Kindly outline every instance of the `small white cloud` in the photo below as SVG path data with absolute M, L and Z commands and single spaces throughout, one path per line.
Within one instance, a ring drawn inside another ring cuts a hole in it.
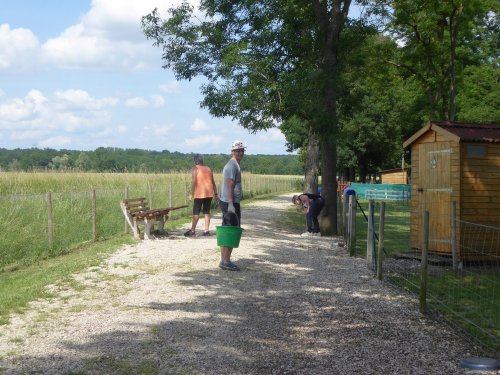
M 11 133 L 10 137 L 13 141 L 14 140 L 38 139 L 45 133 L 41 130 L 27 130 L 25 131 L 15 131 Z
M 70 144 L 71 142 L 71 138 L 66 136 L 56 136 L 44 140 L 39 142 L 38 143 L 38 147 L 43 148 L 50 148 L 59 149 L 64 147 Z
M 116 128 L 116 132 L 120 134 L 122 134 L 127 133 L 128 129 L 125 125 L 118 125 Z
M 164 107 L 165 103 L 165 100 L 162 95 L 151 95 L 151 103 L 153 107 L 157 108 Z
M 184 140 L 185 144 L 188 146 L 196 149 L 202 146 L 208 145 L 212 146 L 216 146 L 221 144 L 223 140 L 222 136 L 209 135 L 211 136 L 201 136 L 192 138 L 188 138 Z
M 159 86 L 159 88 L 162 92 L 169 93 L 179 93 L 180 91 L 180 86 L 178 81 L 170 81 L 166 83 Z
M 170 134 L 173 127 L 173 125 L 166 125 L 162 126 L 157 126 L 153 127 L 152 132 L 154 136 L 162 137 L 166 136 Z
M 47 100 L 39 90 L 31 90 L 23 99 L 15 98 L 3 101 L 0 101 L 0 118 L 5 121 L 17 121 L 26 120 L 32 117 L 37 112 L 41 112 L 44 104 Z
M 198 118 L 197 117 L 191 126 L 191 129 L 194 131 L 203 131 L 208 129 L 208 127 L 204 121 Z
M 263 142 L 276 141 L 281 141 L 285 142 L 286 141 L 285 137 L 281 131 L 277 128 L 271 128 L 266 131 L 259 134 L 259 139 L 263 141 Z
M 60 102 L 71 107 L 83 108 L 90 110 L 98 110 L 110 107 L 116 106 L 118 102 L 117 98 L 108 97 L 108 98 L 97 99 L 90 96 L 87 91 L 76 89 L 72 89 L 68 90 L 59 90 L 55 92 L 55 97 L 60 100 Z
M 149 102 L 143 98 L 139 97 L 135 97 L 133 98 L 128 99 L 125 101 L 125 105 L 126 107 L 135 108 L 145 108 L 149 106 Z

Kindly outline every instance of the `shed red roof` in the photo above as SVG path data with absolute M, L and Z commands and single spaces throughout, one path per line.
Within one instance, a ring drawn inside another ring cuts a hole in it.
M 447 121 L 430 121 L 434 124 L 459 137 L 461 141 L 470 141 L 485 142 L 500 143 L 500 124 L 488 124 L 470 123 Z

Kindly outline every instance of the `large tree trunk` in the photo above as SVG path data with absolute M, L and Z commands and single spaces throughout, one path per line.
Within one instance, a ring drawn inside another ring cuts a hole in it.
M 318 183 L 319 147 L 319 140 L 317 135 L 311 133 L 309 136 L 307 148 L 307 152 L 305 164 L 305 170 L 304 193 L 316 193 L 318 188 Z
M 321 172 L 323 187 L 322 194 L 325 199 L 325 206 L 322 212 L 322 218 L 321 222 L 322 230 L 326 235 L 337 235 L 337 193 L 336 164 L 337 156 L 336 141 L 329 139 L 323 139 L 321 143 L 321 147 L 322 165 Z
M 337 179 L 336 175 L 337 165 L 337 153 L 335 136 L 337 136 L 337 113 L 336 108 L 338 55 L 340 35 L 350 7 L 351 0 L 338 0 L 326 1 L 314 0 L 313 4 L 317 21 L 320 29 L 320 34 L 323 39 L 321 68 L 325 78 L 323 84 L 325 117 L 321 129 L 321 147 L 322 163 L 321 172 L 323 187 L 322 193 L 326 201 L 323 211 L 322 230 L 327 234 L 337 234 Z

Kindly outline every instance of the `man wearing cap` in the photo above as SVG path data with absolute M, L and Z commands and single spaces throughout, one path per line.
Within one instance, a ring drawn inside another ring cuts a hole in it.
M 222 212 L 222 226 L 240 226 L 241 222 L 241 214 L 240 203 L 242 192 L 240 162 L 244 155 L 245 147 L 242 141 L 234 140 L 231 146 L 231 158 L 224 167 L 223 172 L 223 181 L 219 204 Z M 231 255 L 233 248 L 221 246 L 221 259 L 219 267 L 225 270 L 238 271 L 241 269 L 230 260 Z

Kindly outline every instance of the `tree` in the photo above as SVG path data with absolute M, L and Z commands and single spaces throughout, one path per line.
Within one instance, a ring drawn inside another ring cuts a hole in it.
M 142 18 L 142 25 L 145 35 L 153 40 L 153 44 L 163 49 L 164 68 L 171 68 L 178 79 L 191 79 L 196 76 L 204 76 L 208 83 L 202 86 L 201 91 L 204 96 L 201 105 L 216 117 L 231 117 L 238 120 L 241 125 L 253 132 L 269 128 L 294 116 L 300 117 L 320 141 L 323 188 L 326 199 L 325 213 L 329 218 L 327 223 L 331 233 L 337 232 L 336 216 L 337 210 L 336 199 L 337 111 L 336 107 L 340 34 L 346 21 L 351 0 L 310 1 L 292 0 L 272 0 L 264 1 L 244 0 L 237 2 L 226 0 L 202 0 L 200 6 L 203 20 L 194 17 L 193 8 L 187 3 L 170 10 L 170 19 L 163 20 L 156 10 Z
M 84 152 L 80 152 L 75 162 L 75 167 L 79 169 L 81 171 L 87 171 L 91 169 L 91 160 L 88 154 Z
M 402 57 L 397 61 L 389 61 L 415 77 L 421 85 L 427 99 L 427 113 L 429 118 L 445 119 L 454 120 L 456 116 L 456 97 L 461 77 L 466 66 L 471 63 L 471 57 L 477 50 L 477 38 L 478 27 L 487 19 L 489 12 L 498 11 L 498 2 L 489 0 L 428 0 L 424 1 L 404 0 L 375 0 L 373 4 L 382 5 L 382 12 L 389 20 L 387 29 L 401 46 Z

